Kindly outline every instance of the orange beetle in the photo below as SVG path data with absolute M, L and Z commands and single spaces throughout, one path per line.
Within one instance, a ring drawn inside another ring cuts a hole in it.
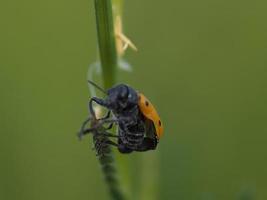
M 96 127 L 92 127 L 89 129 L 84 128 L 86 124 L 90 121 L 90 117 L 84 122 L 79 135 L 81 137 L 87 133 L 99 131 L 103 136 L 117 138 L 117 141 L 115 142 L 106 138 L 104 143 L 111 145 L 116 146 L 121 153 L 130 153 L 134 151 L 142 152 L 150 150 L 155 150 L 159 140 L 163 134 L 163 125 L 155 108 L 145 96 L 126 84 L 119 84 L 114 86 L 106 91 L 91 81 L 87 81 L 91 84 L 103 92 L 107 96 L 104 98 L 92 97 L 89 102 L 89 111 L 92 118 L 97 120 L 97 124 L 111 123 L 111 126 L 105 128 L 100 125 Z M 93 102 L 108 109 L 108 113 L 107 117 L 99 119 L 96 118 L 95 112 L 93 106 Z M 118 131 L 116 135 L 112 135 L 107 131 L 112 127 L 112 123 L 118 125 Z M 110 113 L 112 113 L 112 118 L 110 118 Z M 101 132 L 99 127 L 102 127 Z

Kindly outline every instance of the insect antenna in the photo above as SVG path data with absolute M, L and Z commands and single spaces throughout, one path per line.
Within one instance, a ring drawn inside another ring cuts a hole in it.
M 92 81 L 90 80 L 88 80 L 88 84 L 89 83 L 105 94 L 107 95 L 107 91 L 105 90 L 101 87 Z

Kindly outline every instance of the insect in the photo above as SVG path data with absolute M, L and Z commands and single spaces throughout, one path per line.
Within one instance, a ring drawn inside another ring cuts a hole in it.
M 118 142 L 114 142 L 111 140 L 106 140 L 105 143 L 116 146 L 121 153 L 130 153 L 134 151 L 138 151 L 141 152 L 156 149 L 158 143 L 163 133 L 163 125 L 157 112 L 153 105 L 149 101 L 142 93 L 138 92 L 128 85 L 120 84 L 113 87 L 106 91 L 91 81 L 87 81 L 91 84 L 107 95 L 106 98 L 102 99 L 97 97 L 92 97 L 89 102 L 89 110 L 91 115 L 95 117 L 95 112 L 93 108 L 93 102 L 108 109 L 108 113 L 106 117 L 98 120 L 97 126 L 88 129 L 84 129 L 85 126 L 90 120 L 85 121 L 81 130 L 80 136 L 93 131 L 100 127 L 103 129 L 103 124 L 108 124 L 110 125 L 103 130 L 103 134 L 109 137 L 116 137 Z M 118 134 L 114 135 L 107 132 L 114 124 L 118 124 Z M 110 119 L 110 113 L 113 113 L 114 118 Z

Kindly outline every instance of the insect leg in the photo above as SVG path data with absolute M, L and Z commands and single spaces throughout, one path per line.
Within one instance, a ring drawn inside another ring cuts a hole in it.
M 106 116 L 100 119 L 101 120 L 106 120 L 110 118 L 111 111 L 109 110 Z M 110 122 L 110 124 L 107 128 L 107 130 L 110 130 L 113 126 L 114 122 Z
M 104 120 L 110 118 L 111 111 L 109 110 L 107 113 L 108 114 L 99 120 Z
M 141 152 L 145 151 L 152 150 L 156 149 L 157 143 L 157 141 L 156 140 L 151 138 L 145 137 L 141 145 L 139 146 L 135 149 L 133 150 Z
M 91 118 L 90 117 L 84 121 L 81 127 L 79 132 L 78 133 L 78 138 L 81 139 L 82 139 L 83 134 L 84 136 L 84 131 L 85 127 L 90 120 L 91 122 Z
M 88 132 L 92 132 L 92 131 L 97 129 L 101 127 L 102 126 L 107 123 L 112 123 L 106 128 L 104 129 L 108 130 L 111 129 L 113 125 L 113 123 L 118 122 L 118 120 L 116 119 L 98 120 L 97 123 L 98 121 L 97 125 L 96 123 L 94 127 L 88 129 L 84 129 L 84 127 L 91 119 L 89 120 L 85 123 L 85 121 L 82 127 L 83 129 L 81 129 L 81 131 L 84 130 L 82 131 L 86 133 Z
M 80 132 L 79 131 L 79 136 L 80 138 L 84 135 L 88 133 L 93 132 L 97 130 L 99 128 L 104 124 L 107 123 L 112 123 L 106 128 L 102 127 L 105 129 L 103 130 L 108 130 L 112 128 L 114 122 L 115 122 L 119 121 L 115 119 L 111 119 L 109 120 L 103 120 L 95 125 L 94 127 L 86 129 L 84 129 L 84 126 L 91 120 L 86 120 L 83 125 Z
M 118 147 L 118 144 L 110 140 L 105 141 L 106 144 L 111 145 L 117 147 Z
M 108 130 L 112 129 L 114 123 L 110 123 L 110 125 L 105 129 Z
M 106 132 L 102 135 L 109 137 L 119 138 L 120 136 L 112 134 L 113 133 Z
M 97 141 L 96 141 L 95 145 L 95 149 L 97 153 L 97 155 L 100 155 L 104 153 L 106 149 L 105 146 L 106 148 L 108 144 L 109 145 L 113 146 L 118 147 L 118 144 L 110 140 L 106 139 L 107 140 Z
M 89 102 L 89 110 L 93 117 L 96 118 L 95 112 L 93 108 L 93 102 L 94 102 L 102 106 L 106 107 L 106 104 L 104 100 L 96 97 L 92 97 Z
M 117 119 L 105 119 L 101 120 L 98 120 L 102 122 L 98 123 L 102 125 L 105 123 L 117 123 L 120 121 Z
M 89 133 L 92 133 L 98 129 L 95 127 L 92 128 L 84 129 L 79 132 L 78 134 L 78 138 L 81 140 L 83 136 Z
M 105 131 L 103 133 L 99 133 L 99 135 L 107 137 L 116 138 L 121 138 L 121 136 L 115 134 Z
M 126 145 L 125 147 L 125 143 L 124 145 L 122 141 L 119 137 L 118 142 L 118 148 L 119 152 L 124 154 L 131 153 L 133 150 L 132 149 L 127 147 Z

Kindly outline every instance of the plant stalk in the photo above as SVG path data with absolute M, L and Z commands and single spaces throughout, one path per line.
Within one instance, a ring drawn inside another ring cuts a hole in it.
M 118 56 L 116 46 L 116 38 L 114 28 L 114 22 L 118 16 L 120 19 L 122 14 L 123 0 L 95 0 L 95 8 L 97 29 L 98 43 L 100 59 L 103 77 L 103 85 L 105 89 L 112 87 L 116 82 L 116 78 L 118 62 Z M 119 181 L 107 181 L 108 186 L 111 191 L 115 188 L 115 192 L 110 193 L 115 195 L 113 195 L 113 200 L 117 197 L 125 199 L 130 199 L 131 195 L 131 189 L 130 168 L 129 157 L 120 155 L 116 152 L 115 157 L 117 166 L 119 174 Z M 104 165 L 107 163 L 100 161 L 105 177 L 113 176 L 116 170 L 112 170 L 112 172 L 106 171 Z M 113 154 L 110 149 L 107 149 L 108 153 L 107 156 L 113 157 Z M 114 182 L 118 186 L 114 187 Z
M 95 5 L 96 23 L 97 29 L 98 43 L 100 59 L 101 66 L 103 74 L 103 80 L 104 88 L 106 89 L 112 87 L 115 83 L 116 78 L 117 60 L 117 56 L 115 42 L 115 38 L 113 22 L 112 5 L 111 0 L 95 0 Z
M 115 35 L 114 30 L 112 8 L 112 4 L 111 0 L 95 0 L 95 10 L 97 31 L 100 60 L 102 70 L 103 78 L 103 84 L 105 89 L 112 87 L 115 83 L 116 78 L 117 60 L 117 55 L 115 41 Z M 110 146 L 107 145 L 102 147 L 102 151 L 106 153 L 99 155 L 99 159 L 105 179 L 111 195 L 111 199 L 118 200 L 124 200 L 125 198 L 119 182 L 117 178 L 117 171 L 115 167 L 114 156 Z M 94 140 L 95 144 L 99 141 L 99 137 L 95 137 Z M 103 137 L 103 141 L 108 138 Z

